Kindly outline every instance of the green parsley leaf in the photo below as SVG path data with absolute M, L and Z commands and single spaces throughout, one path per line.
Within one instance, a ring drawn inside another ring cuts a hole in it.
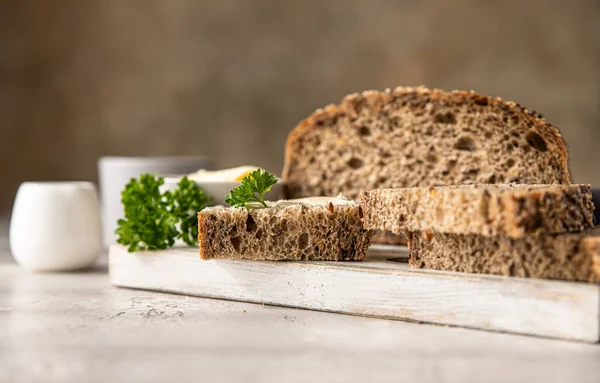
M 240 185 L 236 188 L 231 190 L 225 201 L 225 202 L 234 207 L 244 207 L 248 209 L 260 207 L 268 207 L 264 200 L 264 195 L 271 189 L 273 185 L 277 183 L 277 178 L 269 172 L 258 169 L 243 178 Z M 251 203 L 257 203 L 261 206 L 254 204 Z
M 169 210 L 169 201 L 172 197 L 170 192 L 161 193 L 159 189 L 165 179 L 149 174 L 143 174 L 138 180 L 132 179 L 126 186 L 122 193 L 122 202 L 124 206 L 124 218 L 118 221 L 119 226 L 115 232 L 118 236 L 117 243 L 128 246 L 129 251 L 165 249 L 173 245 L 178 233 L 176 228 L 177 218 Z
M 160 192 L 160 186 L 164 184 L 164 178 L 149 174 L 145 174 L 136 179 L 132 179 L 126 186 L 122 193 L 122 201 L 124 208 L 124 218 L 118 221 L 118 228 L 114 231 L 118 236 L 117 242 L 128 247 L 128 252 L 163 249 L 173 246 L 176 239 L 181 238 L 186 244 L 193 246 L 197 244 L 198 230 L 197 213 L 209 204 L 210 197 L 200 188 L 186 177 L 182 178 L 173 192 L 168 191 Z
M 171 203 L 173 214 L 177 217 L 180 222 L 180 233 L 179 237 L 188 245 L 193 246 L 197 245 L 198 233 L 198 212 L 205 208 L 210 201 L 210 197 L 192 181 L 190 181 L 186 176 L 179 181 L 177 189 L 173 190 Z

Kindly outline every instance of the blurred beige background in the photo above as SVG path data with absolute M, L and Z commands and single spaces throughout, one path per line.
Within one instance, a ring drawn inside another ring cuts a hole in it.
M 477 0 L 397 1 L 337 1 L 219 0 L 65 0 L 48 1 L 0 0 L 0 214 L 9 212 L 18 183 L 27 180 L 96 179 L 96 160 L 102 155 L 153 155 L 198 154 L 214 157 L 222 167 L 250 163 L 281 171 L 285 137 L 298 121 L 326 103 L 338 102 L 347 92 L 419 84 L 446 89 L 464 88 L 517 101 L 542 113 L 561 130 L 571 146 L 572 165 L 576 181 L 600 184 L 600 169 L 594 158 L 594 149 L 600 138 L 600 2 L 596 1 L 481 1 Z

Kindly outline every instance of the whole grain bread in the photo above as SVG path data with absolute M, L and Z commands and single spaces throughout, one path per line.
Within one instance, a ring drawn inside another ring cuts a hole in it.
M 600 231 L 596 228 L 583 233 L 529 236 L 518 238 L 448 234 L 429 232 L 413 232 L 408 234 L 410 257 L 409 262 L 412 267 L 461 272 L 504 275 L 505 276 L 564 280 L 590 282 L 600 282 Z
M 447 92 L 422 88 L 398 88 L 384 92 L 370 91 L 346 96 L 339 105 L 331 105 L 316 111 L 291 131 L 287 140 L 283 174 L 289 198 L 320 195 L 331 196 L 342 193 L 351 199 L 357 199 L 360 190 L 438 185 L 488 183 L 562 184 L 571 182 L 566 146 L 558 129 L 549 124 L 542 116 L 515 103 L 464 91 Z
M 382 92 L 370 91 L 346 96 L 339 105 L 331 105 L 317 110 L 293 129 L 287 138 L 283 175 L 286 185 L 287 198 L 314 196 L 332 196 L 341 193 L 357 201 L 360 190 L 441 185 L 487 183 L 565 184 L 571 183 L 567 150 L 561 134 L 538 113 L 525 109 L 516 103 L 465 91 L 448 92 L 423 88 L 401 88 Z
M 358 204 L 351 204 L 338 205 L 330 203 L 325 205 L 317 205 L 295 204 L 282 207 L 274 207 L 250 210 L 235 208 L 208 208 L 198 213 L 200 257 L 205 260 L 217 258 L 264 260 L 331 261 L 362 260 L 370 244 L 372 232 L 364 229 L 361 222 L 362 210 Z
M 366 229 L 390 230 L 395 233 L 402 233 L 408 231 L 434 231 L 444 233 L 518 237 L 543 233 L 550 234 L 581 231 L 594 226 L 594 209 L 590 185 L 534 185 L 512 184 L 477 184 L 424 188 L 379 189 L 361 192 L 361 202 L 364 212 L 363 221 Z

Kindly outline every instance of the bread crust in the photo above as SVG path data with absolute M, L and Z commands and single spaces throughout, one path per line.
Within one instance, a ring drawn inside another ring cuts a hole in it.
M 208 223 L 204 218 L 203 220 L 202 212 L 198 212 L 198 222 L 199 228 L 198 232 L 199 252 L 201 259 L 206 260 L 211 259 L 208 257 L 209 251 L 209 239 L 207 235 L 208 229 Z

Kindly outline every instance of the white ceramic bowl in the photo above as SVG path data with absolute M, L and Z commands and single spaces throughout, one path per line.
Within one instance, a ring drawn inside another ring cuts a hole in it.
M 95 186 L 89 182 L 24 182 L 19 188 L 15 200 L 11 218 L 9 239 L 12 255 L 19 264 L 27 269 L 37 271 L 68 271 L 88 267 L 102 251 L 102 239 L 100 209 Z
M 241 182 L 211 182 L 195 181 L 196 185 L 203 189 L 203 190 L 212 197 L 211 205 L 223 205 L 227 206 L 225 199 L 231 190 L 239 186 Z M 278 183 L 273 186 L 270 191 L 265 194 L 265 201 L 276 201 L 282 199 L 283 193 L 283 181 L 279 179 Z M 175 189 L 182 176 L 170 176 L 165 178 L 165 182 L 164 186 L 165 190 L 171 190 Z

